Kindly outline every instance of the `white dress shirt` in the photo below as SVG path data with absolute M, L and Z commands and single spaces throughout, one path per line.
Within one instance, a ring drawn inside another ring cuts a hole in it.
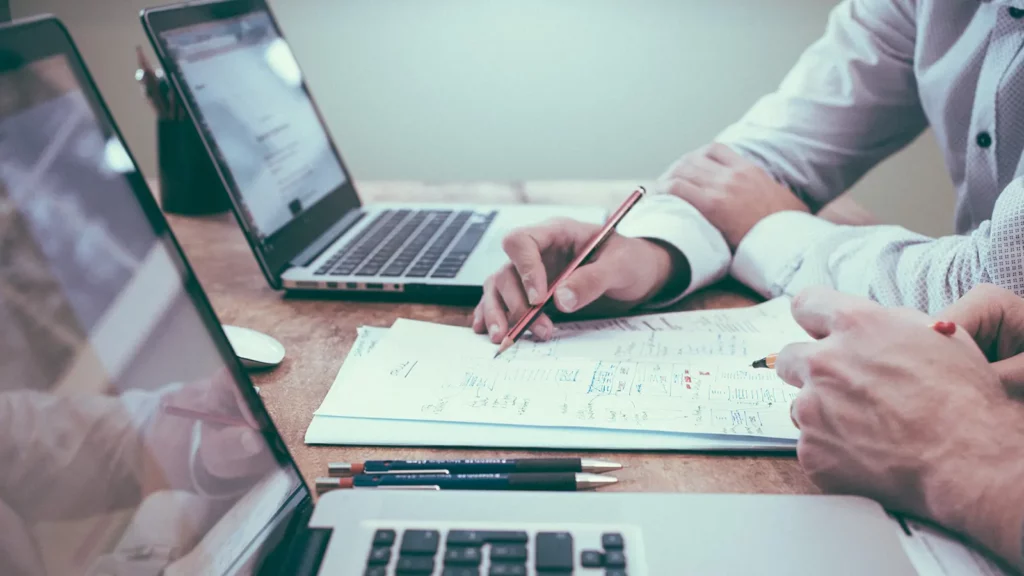
M 884 304 L 909 306 L 932 312 L 948 305 L 978 283 L 995 283 L 1024 296 L 1024 0 L 844 0 L 833 10 L 824 36 L 805 51 L 781 85 L 717 138 L 767 170 L 816 211 L 845 191 L 876 164 L 909 143 L 929 125 L 937 136 L 957 192 L 956 235 L 933 239 L 896 226 L 840 226 L 805 213 L 783 211 L 758 222 L 732 255 L 720 233 L 689 204 L 673 196 L 652 196 L 622 223 L 623 234 L 664 240 L 684 252 L 692 267 L 692 280 L 686 291 L 664 305 L 730 274 L 765 297 L 791 295 L 810 285 L 821 284 L 872 298 Z

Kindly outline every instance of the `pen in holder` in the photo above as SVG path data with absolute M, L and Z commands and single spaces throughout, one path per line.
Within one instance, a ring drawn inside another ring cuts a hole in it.
M 164 212 L 185 215 L 208 215 L 226 212 L 230 207 L 230 200 L 196 128 L 176 98 L 162 71 L 153 71 L 139 46 L 137 52 L 139 67 L 135 75 L 144 95 L 156 112 L 157 118 L 157 151 L 160 191 L 160 204 Z

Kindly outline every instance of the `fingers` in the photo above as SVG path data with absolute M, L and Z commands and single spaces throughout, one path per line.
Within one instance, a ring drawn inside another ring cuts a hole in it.
M 499 343 L 508 329 L 507 312 L 495 284 L 497 278 L 500 274 L 488 279 L 485 283 L 483 293 L 480 304 L 484 329 L 488 334 L 492 342 Z
M 775 368 L 777 375 L 787 383 L 798 388 L 803 388 L 810 378 L 810 369 L 811 359 L 820 344 L 807 342 L 788 344 L 777 354 Z
M 521 282 L 511 272 L 502 275 L 495 279 L 495 286 L 504 305 L 508 311 L 507 316 L 509 328 L 527 313 L 531 307 L 529 303 Z M 542 340 L 547 340 L 550 336 L 553 329 L 553 325 L 550 320 L 545 317 L 543 322 L 541 318 L 536 319 L 531 326 L 531 331 Z M 504 338 L 506 332 L 502 332 L 499 338 Z
M 967 332 L 992 361 L 1008 358 L 1024 351 L 1024 300 L 1008 290 L 991 285 L 978 285 L 938 315 L 943 320 L 953 322 Z
M 262 471 L 268 464 L 268 459 L 260 454 L 266 450 L 262 435 L 256 430 L 244 427 L 231 427 L 220 429 L 204 428 L 202 441 L 199 447 L 199 454 L 204 466 L 213 475 L 224 479 L 243 478 Z
M 1017 396 L 1024 395 L 1024 354 L 1018 354 L 1006 359 L 992 363 L 991 365 L 998 375 L 1008 395 Z
M 622 262 L 622 258 L 614 254 L 605 254 L 591 263 L 580 267 L 561 283 L 555 291 L 554 300 L 556 307 L 561 311 L 567 313 L 579 310 L 591 304 L 607 292 L 622 285 L 629 281 L 628 274 L 622 273 L 629 268 L 626 263 Z
M 542 255 L 547 250 L 558 244 L 562 244 L 572 240 L 564 237 L 570 234 L 566 227 L 553 223 L 543 225 L 519 229 L 512 232 L 503 239 L 503 247 L 520 279 L 529 305 L 537 305 L 547 293 L 549 283 Z
M 673 175 L 676 178 L 692 184 L 699 189 L 710 187 L 714 185 L 721 180 L 726 168 L 705 155 L 696 154 L 687 158 L 685 162 L 680 163 L 677 167 Z
M 492 342 L 499 343 L 504 338 L 511 326 L 521 318 L 531 308 L 522 285 L 517 274 L 509 265 L 486 281 L 482 298 L 475 310 L 472 325 L 475 332 L 488 334 Z M 533 323 L 530 328 L 534 335 L 541 340 L 547 340 L 553 334 L 553 323 L 547 316 L 542 314 Z
M 725 166 L 731 166 L 746 161 L 746 159 L 727 145 L 715 142 L 710 145 L 706 148 L 706 155 L 709 159 Z
M 880 307 L 866 299 L 843 293 L 824 287 L 811 287 L 798 294 L 792 301 L 791 310 L 794 320 L 814 338 L 820 339 L 830 335 L 833 331 L 849 329 L 860 322 L 866 312 Z

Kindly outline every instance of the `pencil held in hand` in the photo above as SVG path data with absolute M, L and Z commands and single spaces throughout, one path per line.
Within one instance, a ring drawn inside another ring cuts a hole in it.
M 617 226 L 629 212 L 646 194 L 646 190 L 642 187 L 638 187 L 611 216 L 602 227 L 551 285 L 543 299 L 536 305 L 530 308 L 514 325 L 502 341 L 494 357 L 496 358 L 515 343 L 538 317 L 546 304 L 553 298 L 556 290 L 561 283 L 581 266 L 588 259 L 594 255 L 601 246 L 614 232 Z
M 956 331 L 956 324 L 952 322 L 942 321 L 937 321 L 930 326 L 937 333 L 947 336 L 952 336 Z M 752 368 L 761 368 L 774 369 L 776 360 L 776 354 L 770 354 L 764 358 L 757 360 L 752 363 Z

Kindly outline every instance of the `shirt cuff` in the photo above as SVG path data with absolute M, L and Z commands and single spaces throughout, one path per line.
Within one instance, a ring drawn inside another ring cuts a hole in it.
M 782 295 L 802 262 L 805 252 L 836 229 L 837 225 L 807 213 L 796 211 L 787 211 L 773 214 L 759 221 L 741 241 L 732 260 L 730 272 L 734 278 L 766 298 L 773 298 Z
M 680 293 L 667 295 L 659 300 L 648 302 L 643 308 L 654 309 L 669 306 L 695 291 L 719 280 L 727 274 L 732 254 L 722 234 L 691 205 L 676 196 L 658 194 L 649 196 L 620 223 L 616 231 L 624 236 L 660 241 L 677 249 L 688 261 L 691 271 L 690 284 Z

